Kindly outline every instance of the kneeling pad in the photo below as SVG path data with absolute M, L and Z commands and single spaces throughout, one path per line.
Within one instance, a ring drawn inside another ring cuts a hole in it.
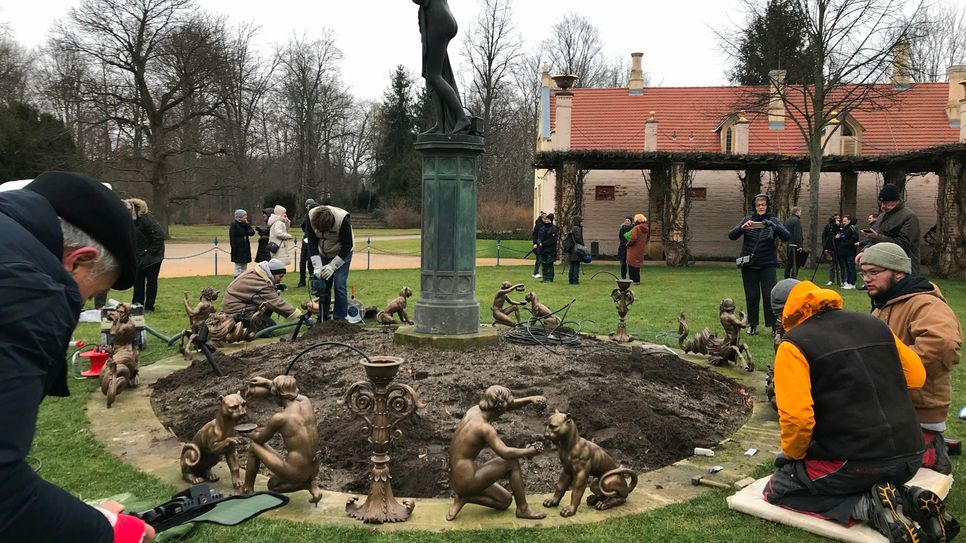
M 770 475 L 758 480 L 726 499 L 729 508 L 746 514 L 800 529 L 828 538 L 846 542 L 865 543 L 884 543 L 888 540 L 881 534 L 866 524 L 861 522 L 855 524 L 850 527 L 843 526 L 838 523 L 770 504 L 764 499 L 763 491 L 771 477 Z M 914 478 L 906 484 L 928 489 L 945 499 L 953 483 L 953 476 L 944 475 L 927 468 L 920 468 Z

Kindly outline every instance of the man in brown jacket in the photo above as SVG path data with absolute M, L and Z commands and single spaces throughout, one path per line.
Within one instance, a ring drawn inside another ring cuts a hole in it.
M 912 262 L 899 245 L 886 242 L 870 246 L 861 254 L 861 266 L 873 309 L 872 314 L 886 323 L 897 337 L 919 355 L 926 370 L 926 382 L 920 390 L 910 391 L 926 444 L 923 466 L 948 475 L 952 468 L 947 453 L 943 435 L 946 428 L 946 419 L 951 399 L 951 373 L 953 365 L 958 364 L 963 337 L 959 321 L 945 300 L 939 288 L 923 278 L 912 274 Z
M 263 303 L 267 304 L 268 310 L 264 313 L 260 328 L 264 329 L 275 324 L 270 317 L 273 311 L 289 319 L 295 319 L 301 315 L 301 311 L 287 302 L 279 296 L 277 286 L 282 280 L 286 271 L 285 266 L 279 259 L 273 259 L 268 261 L 260 262 L 251 270 L 245 272 L 235 278 L 225 291 L 223 308 L 224 312 L 242 320 L 251 316 Z

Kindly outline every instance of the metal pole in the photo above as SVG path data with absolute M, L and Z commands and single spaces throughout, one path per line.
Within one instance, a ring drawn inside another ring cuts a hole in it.
M 500 238 L 496 238 L 496 266 L 499 267 L 500 265 L 500 254 L 501 242 Z
M 217 249 L 218 243 L 218 239 L 216 236 L 214 239 L 214 245 L 216 250 L 214 252 L 214 275 L 217 276 L 218 274 L 218 253 Z
M 367 238 L 367 271 L 371 270 L 371 236 L 370 236 L 368 237 Z

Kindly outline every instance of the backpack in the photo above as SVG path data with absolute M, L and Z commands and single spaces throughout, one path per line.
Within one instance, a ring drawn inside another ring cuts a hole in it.
M 575 244 L 572 233 L 568 233 L 563 242 L 563 252 L 569 253 L 574 250 Z

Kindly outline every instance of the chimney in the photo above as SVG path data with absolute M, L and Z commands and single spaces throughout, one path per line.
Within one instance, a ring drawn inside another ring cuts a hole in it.
M 642 59 L 643 53 L 637 52 L 631 54 L 631 68 L 628 86 L 630 95 L 634 96 L 643 95 L 644 83 L 642 64 Z
M 905 88 L 909 87 L 911 83 L 910 70 L 910 53 L 909 46 L 906 42 L 900 41 L 895 44 L 892 49 L 892 56 L 893 54 L 891 81 L 894 88 Z
M 569 89 L 578 79 L 576 75 L 559 74 L 551 77 L 559 90 L 556 93 L 556 113 L 555 130 L 552 139 L 552 148 L 556 151 L 566 151 L 570 149 L 571 143 L 571 130 L 572 108 L 573 95 Z
M 749 150 L 749 135 L 750 121 L 745 117 L 744 112 L 740 112 L 734 127 L 734 139 L 732 149 L 732 154 L 748 154 Z
M 823 149 L 823 155 L 841 155 L 841 123 L 838 119 L 838 111 L 831 111 L 829 114 L 829 120 L 824 129 L 824 135 L 825 145 Z
M 960 121 L 960 101 L 965 98 L 963 87 L 960 82 L 966 79 L 966 65 L 951 65 L 947 71 L 947 78 L 949 91 L 948 95 L 947 114 L 949 122 L 949 126 L 953 128 L 962 127 Z
M 784 90 L 785 70 L 772 70 L 768 72 L 770 84 L 770 94 L 768 110 L 768 122 L 770 130 L 783 130 L 786 115 L 785 106 L 782 97 Z
M 645 138 L 645 143 L 644 148 L 645 152 L 650 152 L 657 151 L 658 127 L 658 122 L 656 118 L 656 111 L 649 111 L 649 118 L 645 123 L 645 128 L 644 132 Z

